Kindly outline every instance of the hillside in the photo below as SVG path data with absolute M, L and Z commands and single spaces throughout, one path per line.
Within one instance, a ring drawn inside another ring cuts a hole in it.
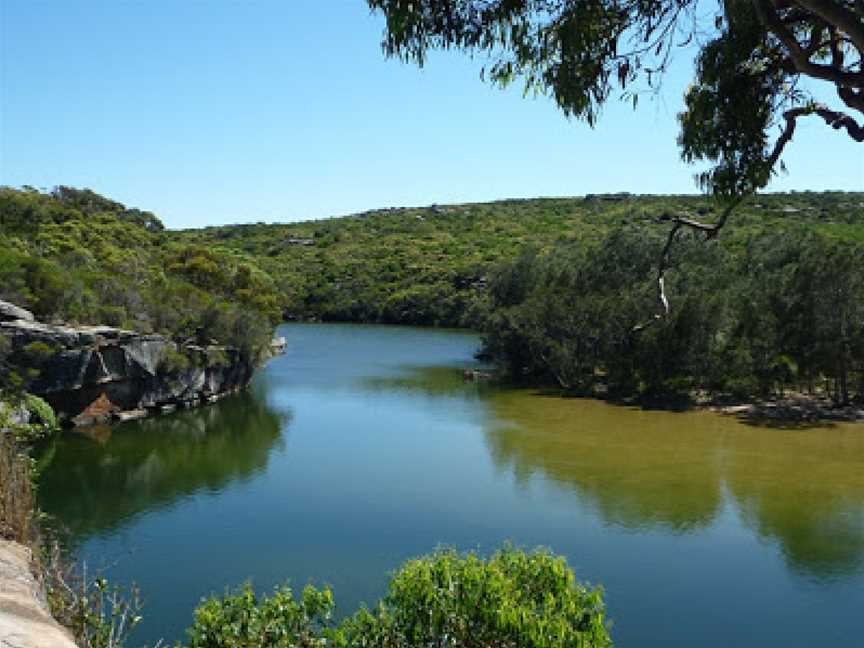
M 206 344 L 213 341 L 249 350 L 266 345 L 275 322 L 294 318 L 471 327 L 483 331 L 487 354 L 513 377 L 555 384 L 570 392 L 657 395 L 700 392 L 764 396 L 790 389 L 829 394 L 836 404 L 864 396 L 864 193 L 805 193 L 760 195 L 739 209 L 715 241 L 683 231 L 673 247 L 666 279 L 672 306 L 669 315 L 643 331 L 642 324 L 657 311 L 656 271 L 672 215 L 688 214 L 709 221 L 715 216 L 713 202 L 700 196 L 632 196 L 623 194 L 378 210 L 340 218 L 298 223 L 233 225 L 167 232 L 155 215 L 127 207 L 88 191 L 59 187 L 49 194 L 31 190 L 0 189 L 0 298 L 33 310 L 41 320 L 107 324 Z
M 575 198 L 511 200 L 490 203 L 383 209 L 340 218 L 300 223 L 231 225 L 170 233 L 173 241 L 244 254 L 270 275 L 283 298 L 286 315 L 337 320 L 458 326 L 479 324 L 484 317 L 479 311 L 491 270 L 529 246 L 548 248 L 573 242 L 594 243 L 622 224 L 645 228 L 646 235 L 663 234 L 669 229 L 662 221 L 669 214 L 688 212 L 710 219 L 714 208 L 711 200 L 697 196 L 633 196 L 616 194 Z M 723 244 L 735 248 L 764 233 L 805 227 L 835 238 L 864 241 L 864 193 L 765 194 L 739 209 L 722 237 Z
M 246 316 L 244 327 L 270 330 L 266 320 L 277 321 L 281 300 L 269 275 L 261 270 L 250 257 L 228 248 L 204 249 L 178 241 L 152 213 L 125 206 L 87 190 L 58 187 L 48 194 L 29 188 L 21 190 L 0 187 L 0 298 L 31 310 L 40 320 L 118 326 L 145 333 L 158 332 L 176 337 L 202 335 L 239 342 L 235 325 Z

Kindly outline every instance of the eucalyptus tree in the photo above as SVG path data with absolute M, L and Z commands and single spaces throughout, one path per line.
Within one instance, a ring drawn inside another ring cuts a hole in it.
M 864 140 L 864 0 L 726 0 L 717 3 L 694 0 L 367 0 L 370 7 L 387 17 L 382 45 L 386 55 L 423 65 L 431 50 L 453 49 L 489 57 L 481 76 L 502 87 L 521 80 L 527 91 L 550 94 L 564 114 L 594 124 L 604 103 L 615 96 L 636 104 L 641 93 L 657 91 L 677 49 L 697 47 L 695 79 L 685 94 L 678 141 L 684 161 L 708 163 L 708 170 L 698 176 L 701 186 L 718 197 L 723 207 L 714 223 L 686 213 L 671 216 L 672 228 L 661 256 L 657 280 L 662 315 L 669 310 L 663 283 L 671 245 L 681 228 L 691 228 L 715 237 L 739 202 L 765 185 L 782 166 L 781 155 L 793 137 L 799 120 L 810 116 L 858 143 Z M 822 85 L 834 99 L 830 105 L 817 101 L 811 89 Z

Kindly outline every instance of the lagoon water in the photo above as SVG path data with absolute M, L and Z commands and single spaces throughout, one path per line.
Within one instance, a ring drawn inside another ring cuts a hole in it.
M 200 598 L 248 580 L 262 593 L 287 580 L 299 589 L 308 582 L 332 584 L 341 614 L 381 597 L 389 573 L 405 560 L 445 544 L 464 550 L 492 551 L 506 541 L 529 547 L 543 545 L 565 555 L 580 580 L 603 586 L 617 646 L 860 646 L 864 636 L 864 425 L 846 425 L 793 429 L 751 426 L 717 414 L 656 412 L 463 382 L 462 369 L 473 365 L 478 338 L 469 333 L 400 327 L 296 324 L 281 327 L 290 348 L 258 374 L 250 390 L 208 407 L 58 438 L 41 455 L 40 505 L 65 528 L 70 548 L 92 568 L 103 568 L 114 582 L 139 584 L 147 604 L 132 646 L 181 639 Z

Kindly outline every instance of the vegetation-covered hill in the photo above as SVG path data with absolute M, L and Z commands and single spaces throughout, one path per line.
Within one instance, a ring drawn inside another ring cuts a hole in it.
M 795 388 L 830 395 L 837 404 L 864 397 L 864 193 L 761 194 L 737 210 L 719 238 L 706 242 L 702 236 L 682 231 L 673 247 L 666 280 L 672 305 L 669 317 L 642 328 L 657 310 L 656 267 L 674 216 L 689 214 L 710 222 L 715 205 L 705 197 L 611 195 L 382 210 L 336 219 L 298 224 L 225 226 L 176 233 L 177 240 L 187 244 L 228 249 L 254 257 L 284 294 L 286 314 L 338 320 L 469 326 L 484 330 L 487 352 L 515 377 L 549 382 L 579 393 L 661 396 L 702 390 L 713 394 L 768 395 Z
M 864 193 L 761 194 L 739 208 L 719 238 L 708 242 L 684 231 L 673 248 L 667 281 L 672 307 L 669 317 L 641 331 L 639 327 L 656 312 L 656 266 L 673 216 L 689 214 L 711 221 L 715 207 L 710 199 L 697 196 L 632 196 L 624 194 L 380 210 L 339 218 L 301 223 L 233 225 L 166 232 L 155 215 L 126 207 L 90 192 L 60 187 L 48 195 L 34 190 L 0 189 L 0 297 L 34 310 L 40 317 L 110 324 L 180 336 L 202 336 L 236 344 L 264 340 L 279 317 L 475 327 L 485 332 L 487 352 L 515 375 L 585 393 L 656 394 L 701 390 L 714 393 L 763 394 L 795 388 L 829 392 L 838 403 L 864 397 Z
M 711 218 L 713 202 L 699 196 L 648 196 L 604 195 L 579 198 L 511 200 L 492 203 L 384 209 L 341 218 L 302 223 L 233 225 L 178 232 L 175 239 L 187 244 L 228 249 L 254 257 L 259 266 L 271 275 L 284 297 L 287 314 L 337 320 L 446 325 L 480 325 L 484 316 L 480 303 L 493 268 L 503 261 L 515 258 L 526 246 L 548 247 L 595 242 L 622 225 L 644 227 L 646 236 L 664 235 L 670 227 L 662 222 L 668 215 L 689 212 Z M 766 194 L 741 207 L 722 236 L 723 244 L 740 248 L 747 240 L 762 233 L 790 230 L 802 226 L 832 237 L 864 241 L 864 194 L 832 193 Z
M 144 332 L 160 332 L 173 337 L 214 339 L 246 349 L 269 341 L 271 323 L 279 320 L 281 299 L 270 276 L 259 268 L 252 258 L 230 248 L 205 248 L 178 241 L 152 213 L 130 208 L 88 190 L 59 187 L 47 194 L 33 189 L 0 188 L 0 298 L 33 311 L 40 320 L 113 325 Z

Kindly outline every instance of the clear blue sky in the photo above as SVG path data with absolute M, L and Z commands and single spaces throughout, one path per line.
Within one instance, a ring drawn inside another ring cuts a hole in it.
M 136 1 L 0 0 L 0 75 L 0 185 L 50 187 L 59 184 L 88 187 L 127 204 L 156 212 L 170 228 L 253 221 L 283 221 L 325 217 L 380 207 L 618 191 L 645 193 L 695 192 L 693 169 L 678 161 L 675 117 L 693 65 L 687 53 L 680 54 L 659 100 L 641 102 L 637 113 L 623 105 L 609 105 L 597 129 L 563 118 L 548 99 L 523 99 L 520 90 L 499 91 L 478 81 L 479 63 L 456 53 L 436 55 L 423 70 L 383 58 L 379 45 L 383 21 L 369 13 L 364 0 Z M 791 172 L 772 183 L 770 190 L 864 189 L 864 148 L 813 121 L 802 125 L 785 159 Z

